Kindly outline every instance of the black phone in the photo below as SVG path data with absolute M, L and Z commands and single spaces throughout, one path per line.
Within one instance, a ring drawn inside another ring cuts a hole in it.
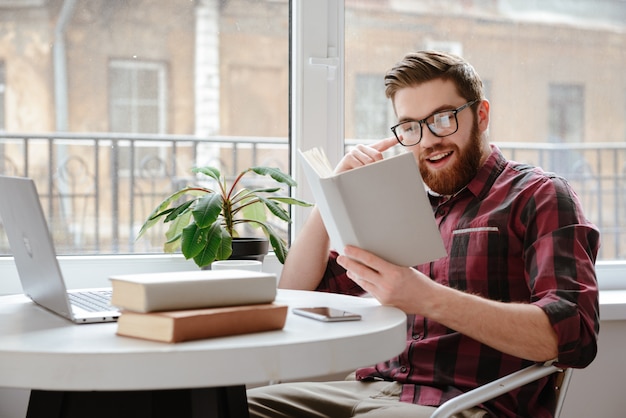
M 294 308 L 292 313 L 325 322 L 355 321 L 361 319 L 361 315 L 339 309 L 327 307 L 305 307 L 301 308 Z

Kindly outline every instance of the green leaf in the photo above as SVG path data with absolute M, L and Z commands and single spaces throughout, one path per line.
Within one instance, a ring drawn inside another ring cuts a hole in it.
M 194 219 L 200 229 L 206 228 L 216 221 L 222 209 L 222 196 L 216 193 L 212 193 L 200 198 L 192 211 Z
M 181 245 L 182 238 L 182 234 L 180 234 L 170 240 L 166 241 L 163 246 L 164 252 L 167 253 L 173 253 L 180 249 Z
M 228 259 L 232 253 L 232 238 L 224 228 L 221 228 L 221 243 L 216 252 L 215 259 L 220 260 Z
M 193 257 L 194 261 L 200 268 L 210 264 L 214 260 L 219 259 L 228 258 L 232 252 L 232 248 L 229 235 L 220 224 L 219 222 L 216 222 L 209 227 L 205 229 L 206 233 L 206 239 L 204 247 Z
M 280 191 L 283 189 L 280 187 L 274 187 L 272 188 L 265 188 L 255 189 L 248 191 L 252 194 L 261 193 L 274 193 L 278 191 Z
M 192 199 L 171 210 L 170 212 L 163 221 L 165 223 L 169 222 L 173 220 L 174 220 L 188 209 L 195 201 L 195 199 Z
M 257 200 L 254 203 L 248 204 L 242 207 L 241 211 L 244 218 L 256 221 L 265 222 L 267 218 L 264 204 Z
M 212 178 L 219 182 L 220 180 L 221 175 L 220 171 L 216 168 L 214 167 L 206 166 L 204 167 L 200 167 L 192 168 L 192 172 L 195 173 L 200 173 Z
M 191 219 L 192 213 L 189 211 L 187 211 L 171 222 L 169 227 L 165 234 L 166 237 L 169 241 L 181 235 L 183 230 L 189 223 Z
M 261 197 L 259 197 L 260 200 L 270 211 L 273 214 L 283 221 L 290 223 L 291 219 L 289 213 L 280 206 L 280 205 L 269 199 Z
M 257 174 L 265 176 L 268 175 L 276 181 L 283 184 L 287 184 L 289 186 L 294 187 L 298 185 L 293 178 L 289 175 L 281 171 L 280 169 L 271 167 L 262 167 L 258 166 L 253 168 L 249 169 Z
M 179 199 L 182 195 L 188 194 L 196 196 L 206 193 L 206 191 L 204 190 L 192 187 L 187 187 L 172 194 L 162 201 L 150 214 L 142 226 L 137 236 L 137 240 L 150 228 L 159 222 L 160 217 L 170 214 L 175 209 L 170 209 L 166 210 L 170 205 L 172 203 Z
M 201 229 L 194 223 L 192 223 L 183 229 L 182 234 L 181 250 L 186 259 L 189 259 L 194 257 L 203 250 L 206 245 L 208 228 Z
M 276 235 L 270 235 L 269 240 L 275 254 L 280 263 L 284 264 L 287 254 L 287 247 L 285 242 Z
M 268 238 L 275 254 L 278 260 L 283 264 L 287 255 L 287 246 L 285 241 L 281 239 L 274 229 L 269 225 L 265 223 L 259 223 L 264 230 L 265 234 Z
M 272 196 L 266 198 L 268 199 L 286 204 L 307 207 L 313 206 L 313 204 L 309 202 L 299 199 L 291 197 L 283 196 Z

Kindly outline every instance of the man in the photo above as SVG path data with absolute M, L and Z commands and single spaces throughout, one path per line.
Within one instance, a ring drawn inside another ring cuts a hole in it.
M 449 256 L 414 268 L 397 267 L 360 248 L 348 247 L 342 257 L 333 251 L 319 214 L 314 210 L 290 251 L 279 284 L 284 288 L 330 291 L 358 295 L 367 292 L 383 304 L 396 306 L 408 314 L 406 350 L 397 357 L 372 367 L 357 369 L 354 381 L 276 385 L 248 391 L 251 416 L 333 417 L 428 417 L 437 405 L 466 391 L 531 364 L 555 359 L 563 367 L 585 367 L 594 359 L 599 328 L 597 285 L 594 266 L 599 244 L 599 232 L 584 217 L 578 199 L 565 180 L 540 169 L 506 160 L 497 147 L 488 143 L 490 104 L 483 96 L 481 80 L 471 65 L 456 56 L 434 52 L 420 52 L 407 55 L 385 76 L 386 94 L 392 101 L 399 123 L 393 127 L 394 137 L 352 150 L 337 164 L 337 173 L 382 159 L 382 152 L 399 142 L 416 157 Z M 555 400 L 553 375 L 466 412 L 463 417 L 552 417 Z

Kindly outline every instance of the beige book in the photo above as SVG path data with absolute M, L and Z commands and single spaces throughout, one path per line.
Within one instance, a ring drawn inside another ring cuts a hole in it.
M 123 311 L 117 322 L 117 335 L 163 342 L 173 343 L 194 340 L 282 329 L 284 327 L 288 310 L 287 305 L 266 304 L 199 309 L 146 313 Z
M 223 270 L 219 271 L 205 270 L 191 271 L 117 275 L 109 277 L 112 287 L 111 304 L 123 310 L 130 310 L 140 312 L 147 312 L 216 307 L 268 303 L 273 302 L 276 296 L 277 279 L 275 274 L 242 270 Z

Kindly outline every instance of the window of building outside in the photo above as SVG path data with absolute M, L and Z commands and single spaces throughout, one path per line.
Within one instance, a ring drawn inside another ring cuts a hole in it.
M 286 171 L 296 164 L 291 146 L 304 137 L 312 138 L 305 145 L 338 146 L 326 140 L 333 128 L 323 123 L 304 124 L 303 131 L 290 132 L 298 121 L 327 111 L 325 105 L 300 109 L 292 104 L 327 89 L 333 79 L 338 90 L 327 95 L 340 97 L 344 110 L 327 119 L 340 128 L 346 147 L 388 136 L 396 118 L 384 94 L 383 75 L 406 52 L 430 48 L 459 53 L 469 60 L 483 77 L 492 107 L 490 138 L 511 159 L 535 164 L 568 178 L 580 196 L 587 216 L 602 229 L 601 261 L 626 259 L 625 211 L 626 135 L 626 81 L 619 70 L 626 64 L 626 3 L 619 0 L 470 1 L 440 0 L 214 0 L 178 1 L 162 0 L 126 2 L 53 0 L 26 5 L 15 2 L 0 3 L 0 51 L 4 66 L 4 127 L 7 133 L 0 138 L 3 165 L 14 167 L 11 174 L 28 175 L 36 180 L 59 254 L 134 254 L 162 252 L 162 230 L 136 242 L 139 226 L 157 202 L 181 185 L 197 180 L 189 169 L 198 165 L 215 165 L 231 175 L 252 164 L 277 166 Z M 340 42 L 306 57 L 289 47 L 306 43 L 312 29 L 325 24 L 334 29 Z M 305 84 L 292 89 L 300 74 L 289 72 L 296 65 L 327 67 L 321 85 Z M 341 80 L 334 79 L 337 52 L 343 63 Z M 316 24 L 294 26 L 290 42 L 290 22 L 311 21 Z M 0 235 L 0 253 L 9 253 L 5 237 Z M 306 5 L 308 13 L 299 21 L 293 14 Z
M 393 116 L 388 114 L 390 111 L 386 97 L 380 93 L 381 78 L 379 74 L 355 74 L 354 103 L 355 138 L 364 139 L 376 139 L 384 136 L 389 127 L 389 119 Z
M 128 61 L 114 60 L 109 65 L 109 82 L 110 124 L 112 132 L 141 133 L 152 133 L 165 134 L 167 121 L 166 114 L 167 101 L 166 71 L 164 64 L 136 61 Z
M 137 60 L 114 60 L 109 65 L 109 102 L 110 126 L 112 132 L 150 134 L 167 134 L 167 117 L 167 89 L 166 82 L 167 78 L 165 65 L 160 63 L 144 62 Z M 130 169 L 128 162 L 133 159 L 133 167 L 144 168 L 149 167 L 151 174 L 167 175 L 162 171 L 157 171 L 165 168 L 163 164 L 153 165 L 168 158 L 166 148 L 144 141 L 140 142 L 118 141 L 119 150 L 118 161 L 118 171 L 121 176 L 127 177 Z M 137 170 L 136 175 L 142 178 L 142 172 Z
M 550 84 L 549 89 L 549 139 L 554 142 L 578 143 L 583 142 L 584 124 L 584 89 L 582 85 L 557 84 Z
M 0 61 L 0 131 L 5 131 L 5 104 L 6 82 L 6 78 L 5 74 L 6 74 L 5 66 L 4 62 Z

